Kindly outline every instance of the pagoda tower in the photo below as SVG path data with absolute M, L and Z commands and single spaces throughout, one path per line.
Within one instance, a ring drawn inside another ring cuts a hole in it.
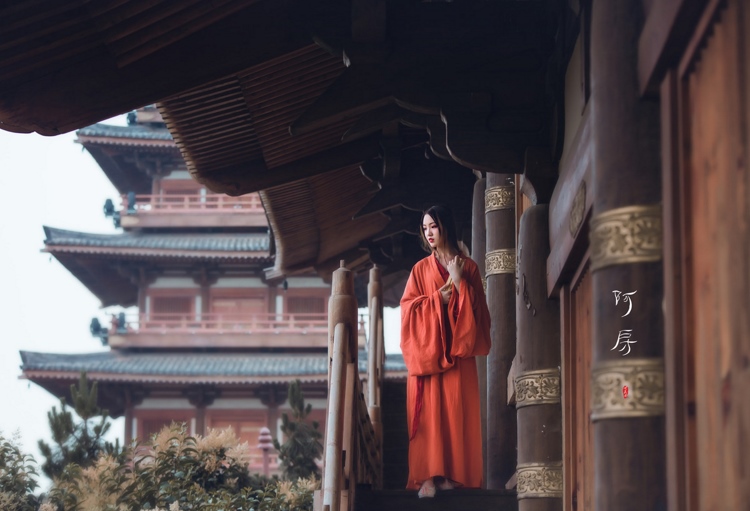
M 78 130 L 77 141 L 91 154 L 122 196 L 119 208 L 109 199 L 103 209 L 123 232 L 112 235 L 93 234 L 45 227 L 45 250 L 57 259 L 112 312 L 107 320 L 93 319 L 90 332 L 110 350 L 80 355 L 21 351 L 23 376 L 58 396 L 68 396 L 70 386 L 84 370 L 91 380 L 98 382 L 100 403 L 113 417 L 125 416 L 124 440 L 145 439 L 173 421 L 185 422 L 191 434 L 206 434 L 209 429 L 232 427 L 240 440 L 256 446 L 261 428 L 267 427 L 281 440 L 280 417 L 286 409 L 287 383 L 300 379 L 306 400 L 314 405 L 311 418 L 324 424 L 327 387 L 327 309 L 330 285 L 314 272 L 280 276 L 269 270 L 274 264 L 274 247 L 264 207 L 257 193 L 236 197 L 212 193 L 193 178 L 156 107 L 146 107 L 128 114 L 128 126 L 97 124 Z M 386 355 L 388 379 L 406 379 L 406 370 L 401 355 Z M 251 463 L 251 471 L 261 471 L 263 454 L 258 450 Z M 361 373 L 366 373 L 367 355 L 363 349 L 359 356 Z M 360 321 L 360 348 L 365 346 L 364 324 Z

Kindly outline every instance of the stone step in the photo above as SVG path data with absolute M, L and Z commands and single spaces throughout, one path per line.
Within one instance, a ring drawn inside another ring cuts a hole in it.
M 518 511 L 518 504 L 516 494 L 514 490 L 462 490 L 438 491 L 435 497 L 419 499 L 416 490 L 387 490 L 373 491 L 368 487 L 357 487 L 355 501 L 355 511 L 387 511 L 391 510 L 426 511 Z

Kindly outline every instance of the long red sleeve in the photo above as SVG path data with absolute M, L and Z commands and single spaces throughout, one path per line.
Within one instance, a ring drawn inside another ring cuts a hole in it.
M 488 354 L 490 347 L 490 318 L 478 269 L 473 261 L 466 259 L 458 291 L 454 289 L 447 307 L 443 305 L 439 289 L 445 284 L 446 274 L 441 275 L 440 268 L 434 257 L 430 256 L 418 262 L 412 270 L 401 302 L 402 314 L 401 347 L 409 374 L 407 381 L 407 418 L 410 435 L 409 452 L 409 480 L 406 487 L 417 489 L 425 479 L 436 476 L 446 477 L 458 486 L 477 488 L 482 486 L 483 472 L 479 392 L 475 356 Z

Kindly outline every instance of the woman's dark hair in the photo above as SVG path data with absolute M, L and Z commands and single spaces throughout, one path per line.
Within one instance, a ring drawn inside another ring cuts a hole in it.
M 423 211 L 419 227 L 420 231 L 420 239 L 422 247 L 429 253 L 433 251 L 426 239 L 424 233 L 422 226 L 425 216 L 428 215 L 437 223 L 442 238 L 446 240 L 448 246 L 457 253 L 462 253 L 458 243 L 457 232 L 454 217 L 451 209 L 446 205 L 440 204 L 436 204 Z

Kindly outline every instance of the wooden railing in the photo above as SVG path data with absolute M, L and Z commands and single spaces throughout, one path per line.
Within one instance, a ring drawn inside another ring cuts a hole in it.
M 332 292 L 329 304 L 329 384 L 322 489 L 316 493 L 314 511 L 350 511 L 354 509 L 355 492 L 358 484 L 368 484 L 378 490 L 382 485 L 382 470 L 381 437 L 379 422 L 372 423 L 371 417 L 380 417 L 378 400 L 380 396 L 378 370 L 382 373 L 381 356 L 376 355 L 382 334 L 377 334 L 383 316 L 371 311 L 370 321 L 371 329 L 371 351 L 369 357 L 375 359 L 375 365 L 368 364 L 368 395 L 372 394 L 369 410 L 364 397 L 363 387 L 358 370 L 357 327 L 357 303 L 354 294 L 353 274 L 345 268 L 342 260 L 341 267 L 333 273 Z M 369 286 L 367 291 L 372 297 L 369 305 L 376 308 L 383 300 L 377 298 L 376 287 Z
M 383 321 L 383 301 L 382 286 L 379 268 L 375 267 L 370 270 L 368 289 L 369 327 L 369 334 L 367 343 L 368 349 L 368 369 L 367 374 L 368 394 L 368 411 L 378 440 L 380 457 L 382 460 L 382 448 L 383 442 L 381 408 L 381 398 L 384 379 L 385 357 Z
M 260 333 L 326 333 L 328 329 L 328 320 L 326 314 L 307 313 L 289 314 L 268 313 L 240 314 L 203 313 L 199 314 L 159 313 L 121 314 L 112 318 L 109 334 L 152 333 L 168 333 L 172 334 L 185 333 L 241 333 L 245 334 Z
M 147 214 L 174 213 L 213 213 L 217 212 L 243 214 L 253 213 L 264 214 L 265 210 L 257 193 L 250 194 L 237 197 L 232 197 L 222 194 L 207 193 L 202 195 L 193 193 L 191 194 L 159 194 L 155 195 L 141 194 L 134 195 L 134 200 L 127 195 L 121 195 L 122 211 L 127 214 L 134 214 L 138 215 Z

